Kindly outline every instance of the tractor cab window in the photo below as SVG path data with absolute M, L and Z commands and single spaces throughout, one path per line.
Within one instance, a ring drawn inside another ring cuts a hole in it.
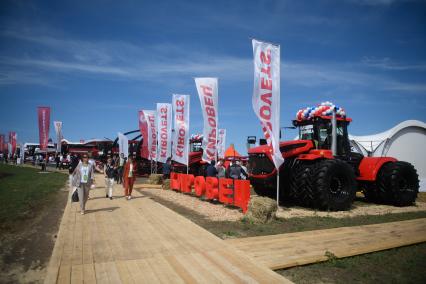
M 198 152 L 202 151 L 202 143 L 201 141 L 197 142 L 199 141 L 195 142 L 192 142 L 190 145 L 190 152 Z
M 314 136 L 314 130 L 313 125 L 304 125 L 299 127 L 299 139 L 304 140 L 312 140 Z
M 331 122 L 322 122 L 318 124 L 318 145 L 319 143 L 318 148 L 323 149 L 331 149 L 332 131 L 332 127 Z
M 332 137 L 332 125 L 331 121 L 325 121 L 318 124 L 318 128 L 319 146 L 320 149 L 331 149 Z M 337 137 L 337 145 L 336 149 L 337 151 L 337 155 L 346 155 L 349 150 L 350 152 L 349 145 L 346 144 L 348 140 L 347 138 L 346 123 L 344 122 L 338 121 L 336 131 Z

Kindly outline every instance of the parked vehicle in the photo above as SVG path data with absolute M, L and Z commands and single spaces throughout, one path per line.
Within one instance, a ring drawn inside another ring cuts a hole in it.
M 391 157 L 365 157 L 351 149 L 347 128 L 352 119 L 347 117 L 343 109 L 335 106 L 328 102 L 315 107 L 303 109 L 298 112 L 292 124 L 299 129 L 299 140 L 280 142 L 280 150 L 285 161 L 280 168 L 280 199 L 291 201 L 297 204 L 322 210 L 346 210 L 351 207 L 357 191 L 363 192 L 366 198 L 373 202 L 398 206 L 408 206 L 415 202 L 419 188 L 419 182 L 418 175 L 414 166 L 407 162 L 401 161 Z M 277 171 L 273 164 L 269 145 L 263 145 L 249 149 L 249 176 L 254 189 L 257 194 L 272 197 L 276 195 L 276 185 Z

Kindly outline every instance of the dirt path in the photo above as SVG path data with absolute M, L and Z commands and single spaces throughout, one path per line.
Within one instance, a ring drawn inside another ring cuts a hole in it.
M 18 224 L 13 231 L 5 232 L 1 232 L 0 243 L 1 250 L 0 255 L 0 283 L 42 283 L 45 275 L 47 266 L 54 246 L 56 236 L 67 199 L 68 191 L 60 191 L 54 194 L 48 201 L 46 205 L 35 212 L 35 217 Z

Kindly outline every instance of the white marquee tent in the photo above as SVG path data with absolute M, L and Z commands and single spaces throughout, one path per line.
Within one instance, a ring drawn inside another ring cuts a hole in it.
M 357 151 L 365 156 L 371 156 L 375 157 L 386 156 L 398 158 L 398 160 L 410 162 L 416 168 L 420 181 L 420 191 L 426 191 L 426 153 L 425 149 L 426 143 L 426 123 L 415 120 L 407 120 L 384 132 L 378 134 L 365 136 L 355 136 L 349 135 L 352 147 Z

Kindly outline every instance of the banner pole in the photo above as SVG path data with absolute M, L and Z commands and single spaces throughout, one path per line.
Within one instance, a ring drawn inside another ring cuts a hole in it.
M 280 180 L 279 169 L 277 169 L 277 208 L 279 208 L 279 198 L 280 184 Z
M 190 139 L 188 139 L 187 142 L 187 174 L 189 174 L 189 149 Z

